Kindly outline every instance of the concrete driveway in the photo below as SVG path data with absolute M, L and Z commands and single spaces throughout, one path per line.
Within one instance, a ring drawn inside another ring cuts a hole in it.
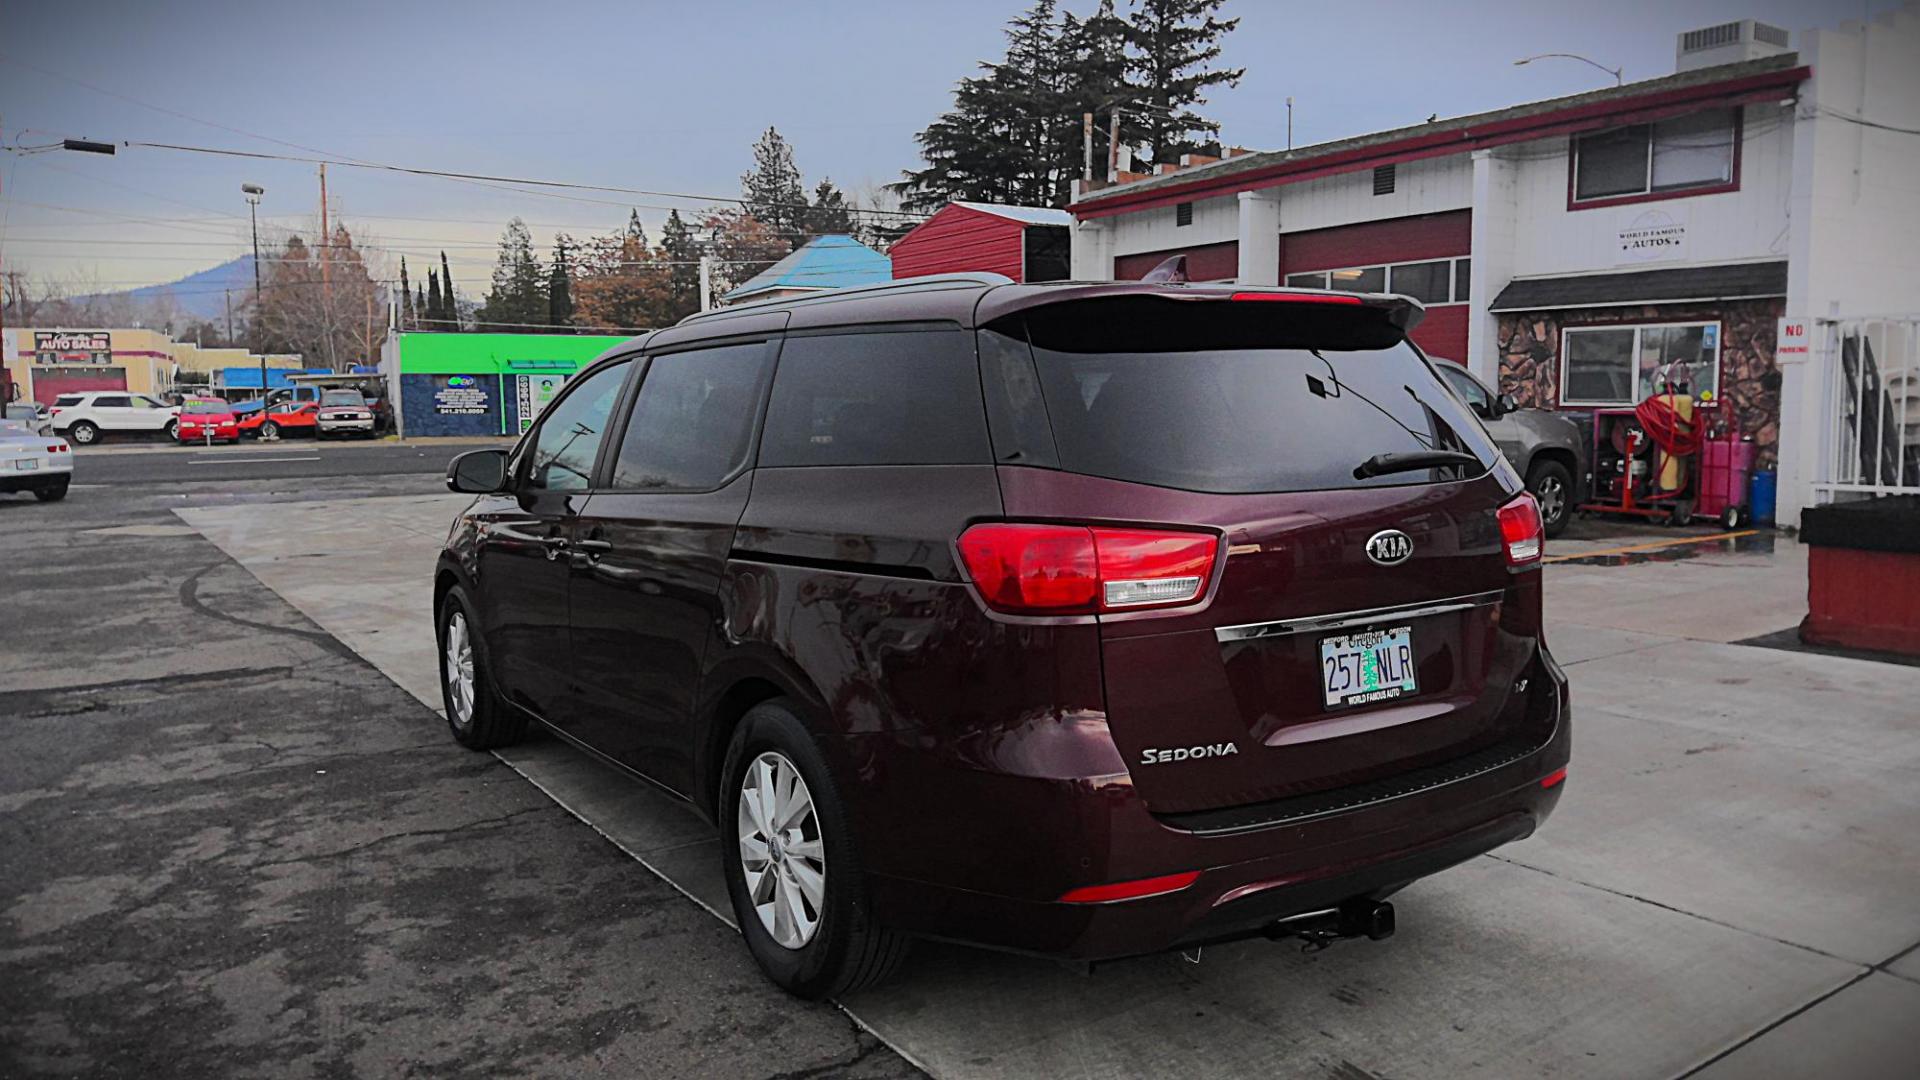
M 1920 818 L 1920 669 L 1734 644 L 1794 625 L 1804 611 L 1804 553 L 1794 542 L 1761 537 L 1710 543 L 1622 565 L 1606 538 L 1553 544 L 1548 571 L 1549 640 L 1573 679 L 1577 745 L 1566 796 L 1541 835 L 1417 885 L 1397 897 L 1401 932 L 1386 945 L 1344 944 L 1319 955 L 1260 943 L 1208 950 L 1198 965 L 1173 956 L 1136 960 L 1083 976 L 1041 962 L 928 945 L 901 980 L 842 1004 L 908 1059 L 941 1076 L 1148 1074 L 1394 1076 L 1910 1075 L 1920 1052 Z M 268 516 L 246 505 L 182 511 L 180 515 L 295 607 L 428 706 L 438 707 L 429 611 L 431 562 L 460 496 L 307 503 Z M 716 915 L 727 918 L 715 842 L 684 809 L 547 740 L 501 754 L 522 776 Z

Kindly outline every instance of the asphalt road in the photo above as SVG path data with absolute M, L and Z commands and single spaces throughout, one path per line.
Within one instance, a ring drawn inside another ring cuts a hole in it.
M 195 466 L 195 451 L 84 452 L 80 486 L 61 504 L 0 495 L 0 749 L 0 1076 L 787 1075 L 902 1076 L 914 1070 L 835 1008 L 789 1000 L 762 980 L 734 934 L 492 758 L 455 747 L 438 717 L 273 594 L 169 512 L 174 506 L 435 491 L 444 449 L 323 446 L 321 462 L 362 472 L 285 484 L 300 462 L 273 462 Z
M 511 441 L 451 444 L 427 441 L 318 441 L 308 438 L 207 447 L 188 447 L 159 443 L 112 443 L 77 450 L 74 484 L 145 485 L 199 484 L 270 479 L 298 479 L 443 474 L 448 461 L 459 453 L 486 445 L 511 446 Z

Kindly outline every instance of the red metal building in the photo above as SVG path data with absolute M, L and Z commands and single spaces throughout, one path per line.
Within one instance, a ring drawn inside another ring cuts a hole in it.
M 1017 282 L 1059 281 L 1069 277 L 1071 215 L 1063 210 L 956 201 L 946 205 L 889 247 L 894 279 L 958 272 L 983 271 L 1002 274 Z

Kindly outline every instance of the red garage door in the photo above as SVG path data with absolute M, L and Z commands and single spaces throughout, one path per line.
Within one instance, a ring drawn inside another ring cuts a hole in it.
M 1314 276 L 1319 271 L 1358 271 L 1370 275 L 1363 289 L 1388 289 L 1388 268 L 1396 265 L 1427 264 L 1465 259 L 1470 251 L 1471 211 L 1462 210 L 1285 234 L 1280 239 L 1282 282 L 1292 275 Z M 1456 266 L 1444 298 L 1426 297 L 1427 316 L 1411 336 L 1428 353 L 1462 362 L 1467 362 L 1468 311 L 1464 291 L 1467 275 Z
M 1188 273 L 1190 280 L 1198 282 L 1234 279 L 1238 272 L 1238 245 L 1235 240 L 1220 243 L 1119 256 L 1115 259 L 1114 278 L 1121 281 L 1138 280 L 1168 258 L 1183 254 L 1188 257 Z
M 97 390 L 126 390 L 126 368 L 82 366 L 37 367 L 31 369 L 33 399 L 50 406 L 60 394 Z

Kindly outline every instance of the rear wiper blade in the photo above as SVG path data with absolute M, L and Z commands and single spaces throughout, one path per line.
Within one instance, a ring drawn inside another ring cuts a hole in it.
M 1482 464 L 1477 457 L 1469 453 L 1447 450 L 1422 450 L 1409 452 L 1375 454 L 1355 468 L 1353 474 L 1356 479 L 1364 479 L 1377 476 L 1429 468 L 1457 465 L 1464 466 L 1477 466 Z

